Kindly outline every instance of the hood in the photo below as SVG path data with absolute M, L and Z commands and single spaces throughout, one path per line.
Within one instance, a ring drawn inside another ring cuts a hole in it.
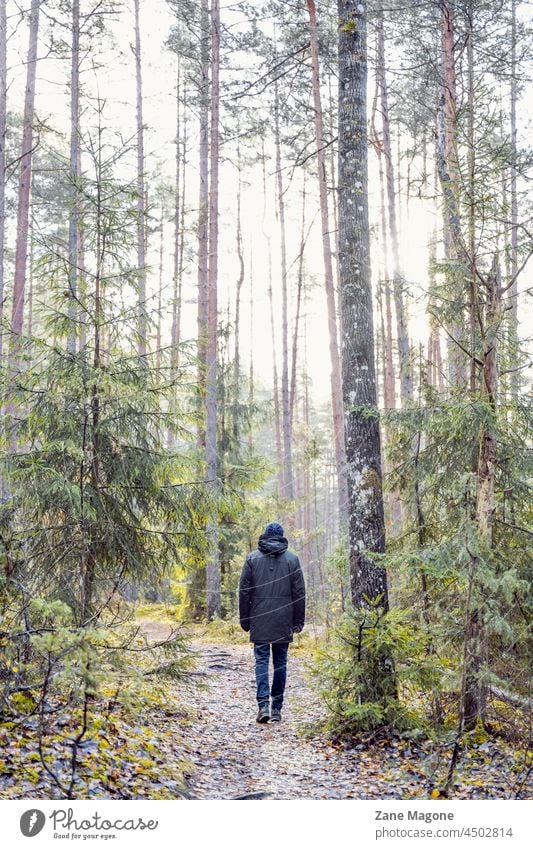
M 281 553 L 288 549 L 288 541 L 284 536 L 274 535 L 268 535 L 262 534 L 259 539 L 258 544 L 258 548 L 263 554 L 276 555 Z

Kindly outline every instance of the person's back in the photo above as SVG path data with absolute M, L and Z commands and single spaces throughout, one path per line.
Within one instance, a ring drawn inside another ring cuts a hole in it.
M 288 647 L 293 638 L 293 633 L 302 631 L 305 620 L 305 587 L 303 575 L 297 555 L 288 550 L 288 543 L 283 534 L 283 528 L 277 523 L 270 523 L 259 539 L 258 548 L 247 556 L 241 575 L 239 591 L 239 610 L 241 627 L 250 633 L 250 641 L 254 643 L 254 651 L 256 663 L 257 698 L 259 706 L 258 721 L 280 720 L 285 685 Z M 274 677 L 270 694 L 272 698 L 272 712 L 269 714 L 269 691 L 268 668 L 271 645 L 274 667 Z

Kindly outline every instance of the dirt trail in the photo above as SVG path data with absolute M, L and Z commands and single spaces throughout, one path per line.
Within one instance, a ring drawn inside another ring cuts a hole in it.
M 195 672 L 196 680 L 205 684 L 202 688 L 186 686 L 177 688 L 179 703 L 190 710 L 192 719 L 186 726 L 186 757 L 195 766 L 187 777 L 193 799 L 227 799 L 250 798 L 279 799 L 401 798 L 380 773 L 379 757 L 362 771 L 356 753 L 339 751 L 319 739 L 304 740 L 299 732 L 303 723 L 317 717 L 319 709 L 304 673 L 302 652 L 289 648 L 287 685 L 281 723 L 258 724 L 255 719 L 257 712 L 255 696 L 254 661 L 252 645 L 227 643 L 215 644 L 193 639 L 191 646 L 197 655 Z M 166 638 L 169 626 L 147 621 L 142 627 L 150 640 Z
M 281 723 L 257 724 L 253 651 L 250 644 L 222 642 L 218 645 L 193 637 L 191 647 L 196 653 L 195 680 L 204 684 L 202 688 L 180 684 L 169 696 L 175 695 L 178 710 L 185 708 L 188 718 L 184 725 L 185 757 L 193 767 L 186 776 L 192 799 L 391 799 L 428 798 L 435 781 L 435 768 L 442 767 L 442 752 L 421 749 L 407 740 L 386 740 L 367 748 L 361 745 L 352 750 L 334 747 L 318 735 L 305 739 L 301 733 L 302 725 L 319 717 L 321 709 L 304 669 L 306 657 L 303 649 L 289 648 L 287 685 Z M 490 762 L 468 766 L 468 775 L 460 765 L 453 794 L 454 798 L 508 798 L 514 779 L 507 763 L 505 748 L 493 747 Z M 167 637 L 169 626 L 147 621 L 142 627 L 150 640 Z
M 311 695 L 302 674 L 302 662 L 296 653 L 289 653 L 287 692 L 281 723 L 258 724 L 255 720 L 257 710 L 251 647 L 239 645 L 209 646 L 203 644 L 196 647 L 200 654 L 198 670 L 208 676 L 209 690 L 200 694 L 197 718 L 190 729 L 192 741 L 190 755 L 197 767 L 189 780 L 195 796 L 206 799 L 228 799 L 239 797 L 278 799 L 321 798 L 345 798 L 354 791 L 354 764 L 341 764 L 330 747 L 302 740 L 297 731 L 298 720 L 313 710 Z

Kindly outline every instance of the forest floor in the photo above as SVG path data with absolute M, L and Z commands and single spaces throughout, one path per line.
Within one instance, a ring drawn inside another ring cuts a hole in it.
M 352 741 L 351 748 L 328 740 L 320 726 L 323 709 L 307 664 L 312 660 L 315 636 L 309 628 L 289 649 L 286 698 L 280 723 L 257 724 L 253 648 L 236 623 L 214 623 L 209 626 L 178 626 L 178 632 L 187 639 L 194 663 L 183 681 L 142 672 L 140 655 L 126 676 L 140 682 L 129 690 L 112 678 L 91 704 L 91 713 L 77 750 L 75 775 L 72 780 L 72 744 L 82 725 L 81 706 L 62 699 L 60 692 L 48 703 L 44 733 L 35 710 L 15 721 L 0 721 L 0 799 L 40 798 L 107 799 L 437 799 L 448 769 L 453 745 L 453 729 L 446 740 L 420 740 L 391 734 L 382 739 Z M 533 772 L 525 739 L 513 745 L 500 739 L 472 734 L 464 741 L 449 796 L 458 799 L 527 798 L 533 795 L 526 782 Z M 176 632 L 176 622 L 162 614 L 146 610 L 137 623 L 145 641 L 154 647 Z
M 185 775 L 192 799 L 389 799 L 436 798 L 452 753 L 450 744 L 416 743 L 406 738 L 390 738 L 350 748 L 335 745 L 317 731 L 322 710 L 305 667 L 309 656 L 309 641 L 295 642 L 290 649 L 285 703 L 280 723 L 257 724 L 252 646 L 238 636 L 223 639 L 205 629 L 203 636 L 197 633 L 191 644 L 196 654 L 195 676 L 200 686 L 176 685 L 178 702 L 188 715 L 184 740 L 184 758 L 189 765 Z M 451 796 L 455 798 L 514 798 L 516 794 L 525 795 L 523 754 L 502 741 L 484 740 L 464 751 L 457 768 Z M 165 638 L 165 624 L 145 621 L 143 628 L 151 640 Z

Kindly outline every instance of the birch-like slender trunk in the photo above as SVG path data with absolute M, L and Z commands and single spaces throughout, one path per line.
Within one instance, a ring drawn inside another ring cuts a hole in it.
M 330 218 L 329 214 L 323 113 L 320 88 L 320 75 L 316 10 L 314 0 L 307 0 L 310 25 L 310 37 L 312 68 L 312 83 L 314 106 L 315 140 L 316 139 L 323 256 L 325 285 L 328 316 L 329 344 L 331 370 L 331 392 L 339 504 L 339 522 L 341 526 L 345 523 L 345 517 L 347 513 L 348 495 L 345 452 L 342 395 L 341 366 L 338 339 L 338 334 L 333 267 L 330 234 Z
M 339 22 L 339 263 L 341 293 L 343 388 L 345 415 L 345 439 L 347 458 L 349 505 L 349 551 L 352 598 L 355 608 L 366 607 L 369 600 L 379 599 L 384 612 L 388 610 L 387 571 L 376 564 L 370 552 L 384 552 L 385 538 L 381 471 L 381 452 L 375 376 L 373 316 L 371 282 L 368 200 L 367 123 L 367 58 L 366 45 L 367 13 L 365 0 L 338 0 Z M 369 682 L 370 689 L 377 682 Z
M 147 350 L 147 299 L 146 276 L 146 202 L 144 169 L 145 165 L 144 146 L 143 101 L 142 66 L 140 24 L 139 16 L 140 10 L 140 0 L 134 0 L 135 32 L 136 103 L 137 141 L 137 260 L 138 282 L 138 353 L 141 358 L 145 359 Z
M 211 114 L 210 139 L 209 240 L 208 293 L 206 363 L 207 367 L 206 384 L 206 464 L 207 478 L 215 494 L 218 472 L 217 425 L 217 368 L 218 280 L 219 148 L 219 119 L 220 97 L 219 85 L 220 61 L 220 7 L 219 0 L 211 0 Z M 207 530 L 210 545 L 206 570 L 207 606 L 207 615 L 209 620 L 221 615 L 220 572 L 218 549 L 218 511 L 215 504 L 212 509 Z

